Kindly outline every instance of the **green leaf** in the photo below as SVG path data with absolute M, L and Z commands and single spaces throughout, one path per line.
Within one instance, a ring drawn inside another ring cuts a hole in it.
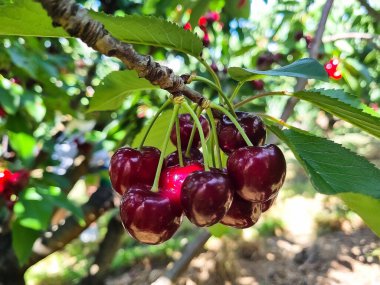
M 37 122 L 41 122 L 44 117 L 46 113 L 46 108 L 44 105 L 43 101 L 39 95 L 28 91 L 24 93 L 24 94 L 22 102 L 26 109 L 26 110 L 31 117 Z
M 199 0 L 195 2 L 192 8 L 191 16 L 189 21 L 192 27 L 196 27 L 198 25 L 198 21 L 201 16 L 206 12 L 209 6 L 210 2 L 210 0 Z
M 172 110 L 168 110 L 161 113 L 148 135 L 144 145 L 151 146 L 161 149 L 165 135 L 168 130 L 168 125 L 170 121 L 173 112 Z M 139 147 L 146 131 L 149 125 L 148 123 L 133 140 L 132 147 Z M 173 152 L 176 148 L 170 141 L 167 148 L 166 154 Z
M 18 261 L 21 266 L 25 264 L 30 256 L 32 252 L 33 245 L 35 241 L 40 235 L 40 231 L 38 231 L 25 227 L 21 225 L 19 220 L 15 220 L 12 225 L 12 245 L 15 253 L 18 259 Z
M 232 67 L 228 69 L 228 72 L 232 78 L 238 81 L 248 81 L 253 79 L 257 77 L 257 75 L 281 76 L 296 77 L 301 78 L 316 79 L 326 81 L 328 81 L 328 77 L 326 72 L 323 66 L 319 62 L 314 59 L 310 58 L 303 58 L 292 63 L 288 65 L 278 68 L 278 69 L 262 71 L 263 70 L 255 70 L 237 67 Z
M 0 3 L 0 35 L 9 35 L 32 36 L 55 37 L 66 37 L 69 35 L 61 28 L 56 28 L 52 26 L 52 21 L 40 4 L 34 1 L 28 0 L 16 0 L 11 4 Z
M 308 101 L 321 108 L 322 109 L 335 115 L 371 134 L 379 138 L 380 136 L 380 117 L 370 108 L 362 103 L 354 97 L 346 93 L 342 90 L 335 90 L 313 89 L 315 90 L 301 91 L 294 93 L 294 97 Z
M 164 47 L 190 54 L 196 57 L 200 56 L 203 47 L 200 39 L 193 33 L 185 30 L 176 24 L 163 19 L 150 16 L 128 15 L 121 17 L 116 17 L 92 11 L 90 13 L 95 20 L 100 21 L 111 34 L 120 40 L 128 43 Z M 53 28 L 51 20 L 40 4 L 30 0 L 15 0 L 13 4 L 0 4 L 0 35 L 38 36 L 41 37 L 70 37 L 62 28 Z
M 122 41 L 133 44 L 139 44 L 151 46 L 156 46 L 168 48 L 189 54 L 199 58 L 203 48 L 202 41 L 193 33 L 184 29 L 176 24 L 163 19 L 150 16 L 130 15 L 126 15 L 123 17 L 115 17 L 101 13 L 91 12 L 91 16 L 105 25 L 105 27 L 113 36 Z
M 8 114 L 15 114 L 17 111 L 19 107 L 20 103 L 20 95 L 15 94 L 12 90 L 8 89 L 4 89 L 0 84 L 0 98 L 1 98 L 0 102 L 0 106 L 2 106 Z
M 34 152 L 36 144 L 36 141 L 33 136 L 30 135 L 22 132 L 18 133 L 9 132 L 10 142 L 10 143 L 12 147 L 21 158 L 25 160 L 29 160 L 33 158 L 34 156 Z
M 225 6 L 223 10 L 223 14 L 227 14 L 228 15 L 232 18 L 243 18 L 248 19 L 250 14 L 250 7 L 251 1 L 231 0 L 227 0 L 229 1 L 225 1 Z
M 266 120 L 268 128 L 277 136 L 286 143 L 293 152 L 295 156 L 308 173 L 312 183 L 316 190 L 321 193 L 330 195 L 349 192 L 357 193 L 367 195 L 380 200 L 380 170 L 364 158 L 338 144 L 323 138 L 315 136 L 304 131 L 294 128 L 286 130 L 281 130 Z
M 95 92 L 90 104 L 89 112 L 94 111 L 115 110 L 119 108 L 124 101 L 126 97 L 134 91 L 153 89 L 158 88 L 151 84 L 147 79 L 139 78 L 136 72 L 131 70 L 126 71 L 116 71 L 112 72 L 105 77 L 99 86 L 95 87 Z
M 357 213 L 371 229 L 376 235 L 380 237 L 380 228 L 379 217 L 380 201 L 365 195 L 358 194 L 352 193 L 344 193 L 346 194 L 341 194 L 337 195 L 347 204 L 347 206 L 351 209 Z
M 211 234 L 212 235 L 216 237 L 221 237 L 225 235 L 233 232 L 237 230 L 236 229 L 229 227 L 219 223 L 216 224 L 212 226 L 208 227 L 208 229 Z

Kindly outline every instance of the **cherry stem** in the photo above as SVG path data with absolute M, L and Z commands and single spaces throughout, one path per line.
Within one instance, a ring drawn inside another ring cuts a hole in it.
M 197 128 L 195 124 L 193 124 L 193 127 L 190 136 L 189 140 L 185 154 L 186 157 L 190 157 L 190 151 L 193 141 L 196 131 Z M 200 107 L 196 109 L 196 114 L 198 119 L 200 116 L 202 111 L 201 107 Z
M 253 146 L 253 145 L 249 139 L 245 132 L 238 122 L 225 108 L 214 103 L 212 103 L 211 102 L 210 107 L 218 110 L 224 113 L 231 121 L 235 126 L 241 135 L 248 146 Z
M 228 107 L 232 114 L 236 115 L 234 114 L 236 113 L 232 112 L 234 110 L 232 105 L 230 102 L 230 101 L 226 95 L 219 86 L 218 86 L 213 82 L 206 78 L 199 76 L 195 76 L 193 79 L 193 81 L 197 81 L 202 82 L 207 84 L 211 87 L 218 91 L 219 96 L 223 99 L 223 101 Z
M 168 99 L 159 109 L 154 116 L 152 120 L 149 124 L 148 129 L 147 129 L 141 142 L 139 148 L 142 148 L 148 135 L 154 124 L 157 119 L 164 109 L 171 103 L 171 99 Z
M 177 147 L 178 155 L 179 159 L 179 163 L 182 168 L 184 165 L 182 153 L 181 139 L 180 136 L 180 126 L 179 121 L 178 114 L 177 112 L 176 123 L 176 129 Z
M 244 84 L 247 81 L 239 81 L 232 94 L 229 100 L 229 101 L 231 104 L 238 93 L 240 89 Z
M 270 92 L 267 92 L 258 94 L 254 96 L 249 97 L 246 99 L 234 105 L 235 110 L 236 109 L 256 99 L 268 96 L 272 96 L 276 95 L 283 96 L 292 96 L 293 94 L 292 92 L 284 91 L 274 91 Z
M 208 160 L 208 156 L 206 140 L 205 139 L 201 124 L 197 116 L 187 102 L 184 102 L 183 105 L 185 108 L 190 114 L 193 119 L 196 126 L 197 126 L 201 141 L 202 148 L 203 152 L 204 163 L 204 167 L 206 171 L 209 171 Z
M 280 125 L 290 129 L 294 127 L 288 124 L 282 120 L 271 116 L 263 113 L 258 113 L 257 115 L 261 117 L 265 118 L 270 121 L 274 122 Z
M 211 67 L 203 58 L 199 57 L 198 59 L 203 66 L 204 64 L 204 66 L 210 74 L 212 77 L 217 87 L 218 86 L 221 90 L 221 86 L 220 81 L 217 75 Z
M 178 112 L 180 107 L 180 104 L 175 103 L 174 106 L 173 113 L 169 123 L 167 132 L 166 133 L 162 147 L 160 156 L 159 161 L 156 172 L 153 185 L 151 189 L 152 192 L 158 192 L 158 185 L 160 177 L 164 159 L 166 153 L 167 147 L 170 137 L 171 131 L 178 116 Z
M 214 136 L 212 133 L 210 136 L 210 146 L 209 144 L 211 151 L 210 150 L 211 158 L 212 167 L 216 167 L 215 159 L 214 146 L 213 148 L 214 144 Z
M 206 111 L 210 121 L 212 133 L 214 139 L 214 143 L 211 145 L 215 146 L 216 154 L 216 166 L 217 168 L 221 168 L 222 166 L 221 160 L 220 149 L 218 139 L 216 126 L 214 117 L 212 113 L 212 110 L 208 108 Z M 212 150 L 214 153 L 214 148 Z

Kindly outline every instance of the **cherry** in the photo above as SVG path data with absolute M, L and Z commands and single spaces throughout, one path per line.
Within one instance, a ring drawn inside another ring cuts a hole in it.
M 186 178 L 183 184 L 181 194 L 181 204 L 186 215 L 191 222 L 196 225 L 201 227 L 213 225 L 221 220 L 228 210 L 232 202 L 232 194 L 231 185 L 228 176 L 217 168 L 210 171 L 198 171 L 191 174 Z
M 13 194 L 17 194 L 21 191 L 28 185 L 29 181 L 29 173 L 27 170 L 23 169 L 18 171 L 17 171 L 10 175 L 5 184 L 7 188 L 8 187 L 12 190 Z
M 191 32 L 192 28 L 192 27 L 190 23 L 188 22 L 183 26 L 184 30 L 190 30 Z
M 307 36 L 304 36 L 305 42 L 306 42 L 307 48 L 311 48 L 312 40 L 313 42 L 313 37 L 309 35 L 305 35 Z
M 266 201 L 261 203 L 261 209 L 262 213 L 267 212 L 265 211 L 269 210 L 274 203 L 277 197 L 277 194 L 276 196 Z
M 220 222 L 225 225 L 241 229 L 250 227 L 254 225 L 258 220 L 262 212 L 260 203 L 253 203 L 242 199 L 239 195 L 235 193 L 233 197 L 233 201 L 228 211 L 225 215 Z
M 5 118 L 7 114 L 3 107 L 1 105 L 0 107 L 0 118 Z
M 264 81 L 262 80 L 254 80 L 250 81 L 251 85 L 254 90 L 263 90 L 264 86 Z
M 220 14 L 217 12 L 209 12 L 204 16 L 207 21 L 208 24 L 213 24 L 211 23 L 216 22 L 220 20 Z
M 9 170 L 5 169 L 0 172 L 0 195 L 1 195 L 5 192 L 7 184 L 9 180 L 12 176 L 12 174 Z
M 261 147 L 251 146 L 238 149 L 231 154 L 227 161 L 227 170 L 234 188 L 243 199 L 253 202 L 263 202 L 274 197 L 276 195 L 283 184 L 286 172 L 286 164 L 284 156 L 280 149 L 275 145 L 272 144 Z
M 209 47 L 210 43 L 210 41 L 208 33 L 205 32 L 205 33 L 202 40 L 203 44 L 203 46 L 208 47 Z
M 203 170 L 203 165 L 197 163 L 193 163 L 183 167 L 178 166 L 174 166 L 166 168 L 161 172 L 159 184 L 163 195 L 169 198 L 174 201 L 177 206 L 181 208 L 180 201 L 181 190 L 184 180 L 192 173 L 196 171 Z
M 124 227 L 133 238 L 143 243 L 150 244 L 159 244 L 171 238 L 180 226 L 182 219 L 182 214 L 170 199 L 159 192 L 158 193 L 150 191 L 151 186 L 139 184 L 131 186 L 129 190 L 123 194 L 120 206 L 120 215 Z
M 190 150 L 189 157 L 186 156 L 186 150 L 182 150 L 182 154 L 184 165 L 188 165 L 197 162 L 201 164 L 203 164 L 203 154 L 196 148 L 191 148 Z M 164 161 L 163 166 L 165 168 L 179 165 L 179 158 L 178 151 L 174 151 L 166 157 Z
M 229 119 L 225 114 L 218 123 L 217 127 L 218 139 L 220 147 L 226 154 L 229 154 L 235 150 L 242 147 L 247 146 L 243 138 L 240 133 L 235 126 Z M 265 126 L 260 117 L 256 116 L 251 113 L 243 112 L 236 112 L 238 122 L 241 126 L 254 146 L 262 145 L 265 141 L 266 135 L 266 131 Z
M 193 127 L 193 121 L 190 114 L 181 114 L 177 117 L 179 117 L 180 132 L 181 140 L 181 145 L 182 149 L 186 149 L 188 145 Z M 210 128 L 209 123 L 206 118 L 202 115 L 199 118 L 205 138 L 207 139 L 210 131 Z M 200 137 L 198 131 L 196 131 L 194 137 L 191 147 L 194 148 L 198 148 L 201 146 Z M 177 144 L 176 128 L 173 126 L 170 137 L 172 143 L 176 146 Z
M 339 64 L 339 60 L 335 58 L 334 58 L 329 61 L 329 62 L 324 65 L 324 67 L 330 78 L 332 78 L 336 80 L 338 80 L 342 78 L 341 72 L 338 70 L 337 69 L 337 68 Z
M 207 23 L 207 20 L 205 16 L 201 16 L 199 19 L 198 24 L 200 27 L 206 27 Z
M 212 70 L 216 73 L 220 72 L 219 71 L 219 70 L 215 62 L 212 62 L 212 64 L 210 66 Z
M 143 147 L 139 150 L 127 147 L 119 148 L 112 157 L 110 163 L 109 174 L 113 188 L 121 195 L 131 187 L 132 185 L 140 183 L 148 185 L 152 185 L 154 180 L 156 170 L 158 165 L 160 154 L 160 150 L 154 147 Z
M 296 41 L 300 41 L 304 36 L 303 31 L 297 31 L 296 33 L 295 31 L 294 38 Z

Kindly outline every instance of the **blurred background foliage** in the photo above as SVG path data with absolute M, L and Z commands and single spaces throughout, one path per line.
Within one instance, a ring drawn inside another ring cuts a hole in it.
M 27 169 L 32 173 L 28 188 L 18 199 L 13 211 L 4 209 L 0 213 L 1 227 L 28 231 L 22 255 L 26 260 L 36 237 L 53 221 L 65 216 L 67 212 L 59 213 L 58 207 L 73 212 L 79 221 L 83 218 L 79 208 L 99 184 L 102 177 L 107 178 L 108 160 L 113 151 L 120 146 L 131 144 L 146 122 L 165 101 L 165 92 L 159 90 L 137 91 L 127 98 L 118 111 L 86 113 L 95 89 L 110 71 L 126 69 L 120 61 L 100 55 L 76 39 L 1 36 L 0 41 L 0 140 L 0 167 L 12 170 Z M 218 12 L 221 19 L 206 26 L 211 44 L 201 52 L 203 57 L 219 76 L 224 90 L 230 95 L 236 83 L 226 73 L 226 67 L 235 66 L 257 69 L 272 69 L 309 56 L 308 39 L 312 39 L 325 1 L 257 0 L 247 1 L 201 0 L 169 1 L 165 0 L 131 1 L 88 0 L 80 2 L 87 8 L 118 16 L 126 14 L 155 15 L 183 26 L 190 21 L 196 34 L 202 39 L 205 33 L 197 24 L 199 17 L 210 11 Z M 328 19 L 318 59 L 323 65 L 333 58 L 339 58 L 342 79 L 326 83 L 310 81 L 310 88 L 340 88 L 355 96 L 379 113 L 380 95 L 380 55 L 379 22 L 357 0 L 335 1 Z M 62 252 L 55 254 L 31 269 L 27 276 L 31 281 L 47 285 L 53 275 L 54 284 L 59 284 L 56 277 L 61 276 L 63 284 L 79 281 L 88 271 L 100 241 L 106 232 L 108 222 L 116 212 L 112 209 Z M 366 156 L 379 165 L 380 157 L 373 140 L 351 126 L 305 102 L 299 102 L 289 120 L 296 126 L 333 139 Z M 179 250 L 194 237 L 191 224 L 186 224 L 173 240 L 156 247 L 139 245 L 125 234 L 123 245 L 112 262 L 111 269 L 115 272 L 124 270 L 145 257 L 168 256 Z M 153 46 L 135 46 L 140 53 L 152 55 L 155 59 L 172 68 L 176 74 L 195 72 L 210 79 L 209 73 L 197 60 L 184 54 Z M 288 154 L 291 170 L 282 199 L 302 194 L 306 197 L 314 197 L 315 193 L 304 174 Z M 243 110 L 265 112 L 280 118 L 287 99 L 282 96 L 266 97 L 244 106 Z M 352 215 L 342 204 L 335 204 L 318 219 L 321 232 L 334 228 Z M 255 236 L 282 235 L 285 225 L 278 216 L 265 218 L 255 230 Z M 294 78 L 268 77 L 263 79 L 265 91 L 292 90 L 296 82 Z M 237 101 L 262 90 L 247 82 L 241 90 Z M 191 85 L 207 97 L 216 98 L 217 94 L 205 84 L 197 82 Z M 83 156 L 87 160 L 86 167 L 77 178 L 72 175 L 83 160 Z M 49 262 L 56 265 L 45 271 L 44 266 Z M 344 38 L 347 33 L 356 34 L 356 38 Z M 380 8 L 376 1 L 369 1 L 376 9 Z M 45 203 L 47 197 L 52 197 L 51 203 Z M 25 211 L 25 204 L 28 209 L 39 209 L 36 211 Z M 60 267 L 64 259 L 66 270 Z M 236 230 L 232 235 L 240 235 Z

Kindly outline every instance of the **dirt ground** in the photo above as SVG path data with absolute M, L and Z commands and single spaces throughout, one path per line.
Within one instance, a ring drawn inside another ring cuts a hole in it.
M 334 285 L 338 284 L 351 285 L 380 285 L 380 271 L 379 254 L 373 251 L 380 248 L 380 240 L 369 229 L 363 228 L 349 234 L 340 231 L 326 234 L 317 238 L 314 243 L 307 247 L 303 247 L 286 239 L 277 237 L 261 238 L 252 242 L 228 239 L 218 240 L 210 240 L 206 250 L 193 260 L 187 270 L 175 283 L 179 285 L 261 285 Z M 165 272 L 165 267 L 156 264 L 152 264 L 148 259 L 135 266 L 126 274 L 108 280 L 107 285 L 125 284 L 124 285 L 150 284 Z

